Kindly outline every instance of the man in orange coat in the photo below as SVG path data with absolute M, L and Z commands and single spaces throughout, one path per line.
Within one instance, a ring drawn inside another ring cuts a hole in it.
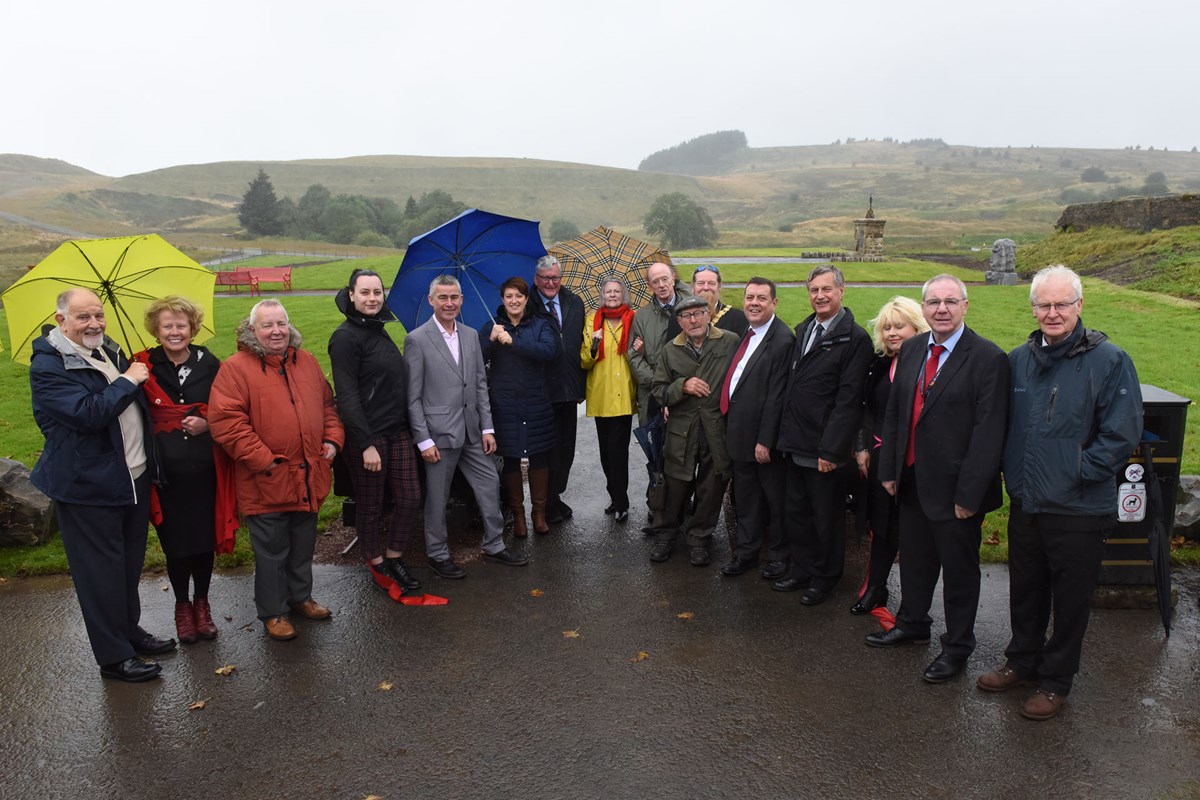
M 255 598 L 258 614 L 269 637 L 279 640 L 293 639 L 297 634 L 287 616 L 289 608 L 310 619 L 328 619 L 332 612 L 312 599 L 312 560 L 317 534 L 317 512 L 331 488 L 331 463 L 345 439 L 331 389 L 313 355 L 300 349 L 301 339 L 278 300 L 270 299 L 258 302 L 238 328 L 238 351 L 223 363 L 214 382 L 209 400 L 209 423 L 213 438 L 235 461 L 238 505 L 247 522 L 256 559 Z

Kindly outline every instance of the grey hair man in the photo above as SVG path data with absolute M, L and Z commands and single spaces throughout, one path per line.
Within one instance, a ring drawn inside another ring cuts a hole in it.
M 561 338 L 561 355 L 551 367 L 548 380 L 557 446 L 550 454 L 548 497 L 546 507 L 547 522 L 555 524 L 573 516 L 573 510 L 560 498 L 567 486 L 576 448 L 578 407 L 585 399 L 585 372 L 580 364 L 585 312 L 582 299 L 562 284 L 562 268 L 555 256 L 547 255 L 536 261 L 534 281 L 538 292 L 531 298 L 536 312 L 545 314 Z
M 1083 291 L 1079 276 L 1061 264 L 1038 271 L 1030 286 L 1030 303 L 1037 327 L 1022 346 L 1010 352 L 1012 395 L 1002 466 L 1011 505 L 1008 525 L 1011 637 L 1004 666 L 980 676 L 976 685 L 983 691 L 1000 692 L 1036 681 L 1037 689 L 1021 706 L 1023 716 L 1038 721 L 1052 718 L 1063 708 L 1077 672 L 1106 533 L 1114 523 L 1118 500 L 1115 477 L 1141 439 L 1142 411 L 1140 384 L 1132 360 L 1102 333 L 1085 327 L 1082 321 Z M 1049 620 L 1054 626 L 1047 640 Z
M 427 487 L 424 518 L 427 557 L 432 568 L 439 577 L 454 579 L 466 577 L 466 571 L 453 560 L 449 549 L 445 511 L 456 466 L 462 471 L 474 493 L 485 526 L 482 547 L 484 560 L 511 566 L 527 564 L 525 556 L 506 549 L 503 538 L 503 520 L 500 510 L 499 476 L 492 458 L 496 448 L 484 361 L 478 332 L 457 320 L 463 299 L 460 283 L 453 275 L 441 274 L 431 282 L 428 299 L 434 316 L 410 332 L 404 344 L 408 373 L 409 420 L 414 440 L 425 464 Z
M 46 442 L 32 473 L 31 482 L 54 501 L 62 539 L 92 650 L 103 677 L 130 682 L 150 681 L 160 673 L 161 666 L 138 657 L 173 650 L 175 640 L 153 636 L 140 627 L 139 581 L 147 543 L 150 483 L 158 478 L 147 404 L 141 389 L 149 374 L 145 364 L 128 361 L 116 343 L 105 335 L 106 321 L 102 300 L 89 289 L 75 288 L 58 295 L 55 318 L 58 326 L 34 341 L 30 373 L 33 416 Z

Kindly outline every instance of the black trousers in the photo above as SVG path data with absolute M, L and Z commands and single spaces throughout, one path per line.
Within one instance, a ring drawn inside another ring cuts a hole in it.
M 757 559 L 763 540 L 767 538 L 769 561 L 787 562 L 789 553 L 784 537 L 785 501 L 787 468 L 784 454 L 772 450 L 771 461 L 766 463 L 733 461 L 733 501 L 737 516 L 736 559 Z
M 839 471 L 824 473 L 815 468 L 797 466 L 786 454 L 786 479 L 784 529 L 791 566 L 789 576 L 823 592 L 832 591 L 844 572 L 845 502 L 844 483 Z
M 557 402 L 552 404 L 556 446 L 550 451 L 549 476 L 550 484 L 548 509 L 553 511 L 553 503 L 566 490 L 574 458 L 577 438 L 578 402 Z
M 149 520 L 149 477 L 144 474 L 135 481 L 136 504 L 120 506 L 101 506 L 55 502 L 55 508 L 72 578 L 95 659 L 101 665 L 116 663 L 135 656 L 135 651 L 131 642 L 145 633 L 140 627 L 140 603 L 138 587 L 146 549 Z
M 1090 530 L 1063 529 L 1080 527 L 1077 520 L 1062 519 L 1055 515 L 1030 515 L 1013 508 L 1008 525 L 1011 640 L 1005 652 L 1010 667 L 1021 673 L 1037 676 L 1040 689 L 1068 695 L 1079 667 L 1083 641 L 1090 615 L 1090 601 L 1097 581 L 1108 524 L 1100 524 Z M 1052 613 L 1054 630 L 1047 641 L 1046 635 Z
M 929 612 L 940 572 L 942 579 L 946 631 L 941 637 L 943 653 L 964 660 L 974 651 L 976 641 L 973 629 L 977 613 L 980 591 L 979 551 L 984 514 L 980 513 L 968 519 L 930 520 L 925 516 L 916 493 L 915 480 L 910 471 L 901 481 L 902 489 L 899 498 L 901 603 L 896 618 L 896 625 L 907 634 L 929 636 L 932 621 Z
M 874 460 L 862 490 L 867 492 L 867 525 L 870 536 L 870 550 L 867 573 L 863 583 L 863 590 L 877 586 L 886 587 L 891 570 L 899 550 L 899 515 L 896 499 L 886 492 L 876 477 Z
M 606 479 L 606 487 L 612 507 L 616 510 L 629 510 L 628 490 L 629 476 L 629 445 L 632 429 L 632 414 L 612 417 L 595 417 L 601 465 Z

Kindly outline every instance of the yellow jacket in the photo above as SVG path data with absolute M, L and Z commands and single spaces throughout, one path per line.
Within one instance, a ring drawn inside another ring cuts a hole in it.
M 587 315 L 583 332 L 583 341 L 580 355 L 582 368 L 587 371 L 586 400 L 586 412 L 588 417 L 612 417 L 630 415 L 637 413 L 637 399 L 635 379 L 626 355 L 617 355 L 621 325 L 619 320 L 603 326 L 604 338 L 604 358 L 598 361 L 592 358 L 591 348 L 595 311 Z

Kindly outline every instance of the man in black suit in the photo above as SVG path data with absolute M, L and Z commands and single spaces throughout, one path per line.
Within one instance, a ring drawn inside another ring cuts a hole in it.
M 775 313 L 778 303 L 775 283 L 767 278 L 751 277 L 746 286 L 743 307 L 748 328 L 736 332 L 743 337 L 725 379 L 721 396 L 721 409 L 726 419 L 726 445 L 733 463 L 733 493 L 737 517 L 737 543 L 734 558 L 720 570 L 725 576 L 737 576 L 756 566 L 765 531 L 769 529 L 768 563 L 762 572 L 763 579 L 780 579 L 786 572 L 787 550 L 783 540 L 785 461 L 776 444 L 787 384 L 787 369 L 795 339 L 793 332 Z
M 967 328 L 963 322 L 968 306 L 966 285 L 951 275 L 939 275 L 929 280 L 922 289 L 923 313 L 932 330 L 912 337 L 902 346 L 884 424 L 878 476 L 882 485 L 899 500 L 902 600 L 893 629 L 868 635 L 865 642 L 875 648 L 929 642 L 931 622 L 929 613 L 938 576 L 942 574 L 946 632 L 941 636 L 942 651 L 923 673 L 927 683 L 943 683 L 960 674 L 975 646 L 974 627 L 980 591 L 979 550 L 983 515 L 1001 505 L 1000 466 L 1009 402 L 1010 375 L 1007 357 L 996 345 Z
M 863 390 L 872 356 L 871 339 L 843 304 L 844 278 L 840 270 L 829 264 L 811 270 L 806 283 L 813 314 L 796 327 L 796 340 L 791 358 L 786 395 L 777 446 L 786 456 L 785 531 L 790 561 L 788 574 L 771 585 L 777 591 L 802 591 L 801 604 L 812 606 L 826 601 L 844 570 L 845 486 L 838 467 L 852 461 L 852 445 L 861 420 Z
M 562 346 L 560 357 L 547 368 L 547 383 L 550 389 L 557 445 L 550 453 L 548 498 L 546 506 L 547 521 L 553 524 L 561 522 L 573 516 L 573 509 L 560 499 L 567 486 L 576 446 L 578 406 L 585 398 L 585 373 L 581 366 L 581 349 L 583 340 L 584 306 L 580 298 L 561 284 L 562 267 L 554 256 L 547 255 L 539 259 L 535 268 L 536 310 L 546 315 L 553 323 L 560 336 Z

